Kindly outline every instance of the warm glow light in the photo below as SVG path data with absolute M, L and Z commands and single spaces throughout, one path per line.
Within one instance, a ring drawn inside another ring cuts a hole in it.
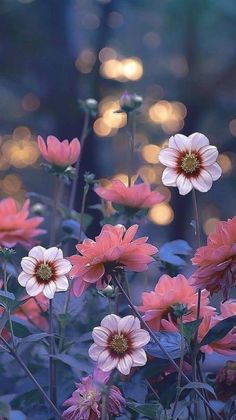
M 171 134 L 182 129 L 184 124 L 184 118 L 186 117 L 187 111 L 185 105 L 177 101 L 169 102 L 165 100 L 161 100 L 152 105 L 149 109 L 148 114 L 149 118 L 154 124 L 161 125 L 162 128 L 167 134 Z
M 115 59 L 117 58 L 117 54 L 115 50 L 113 48 L 109 47 L 105 47 L 101 49 L 99 53 L 99 59 L 103 64 L 103 62 L 111 59 Z
M 210 217 L 212 218 L 208 218 L 205 222 L 203 226 L 204 232 L 205 232 L 207 236 L 208 235 L 214 231 L 215 229 L 216 224 L 219 220 L 219 219 L 215 217 Z
M 110 79 L 115 79 L 124 82 L 128 80 L 133 81 L 139 80 L 143 74 L 143 65 L 141 60 L 136 57 L 132 57 L 121 60 L 117 59 L 117 58 L 112 49 L 108 48 L 104 48 L 104 49 L 100 51 L 99 55 L 100 61 L 102 61 L 100 68 L 100 72 L 103 77 Z M 114 57 L 112 58 L 106 59 L 105 56 L 110 57 Z
M 173 220 L 174 218 L 174 214 L 173 210 L 170 205 L 165 203 L 161 203 L 154 206 L 149 210 L 148 216 L 151 221 L 156 224 L 161 225 L 166 225 L 170 224 Z
M 33 93 L 27 93 L 23 98 L 21 104 L 22 102 L 22 108 L 27 112 L 35 112 L 40 106 L 40 100 L 38 96 L 37 96 Z
M 234 119 L 230 121 L 229 125 L 229 129 L 232 135 L 235 136 L 236 136 L 236 119 Z
M 147 144 L 149 145 L 145 145 L 142 149 L 142 156 L 148 163 L 155 164 L 159 162 L 158 156 L 161 149 L 157 145 L 151 144 Z
M 119 173 L 114 176 L 113 175 L 113 179 L 117 179 L 121 181 L 127 186 L 128 186 L 128 175 L 124 173 Z M 132 186 L 135 182 L 137 178 L 137 175 L 133 175 L 131 178 L 131 184 Z
M 94 123 L 93 128 L 95 133 L 100 137 L 102 137 L 109 136 L 112 130 L 111 131 L 111 127 L 109 127 L 103 118 L 98 118 Z
M 5 177 L 2 181 L 2 188 L 5 193 L 10 195 L 15 194 L 19 191 L 22 185 L 22 183 L 21 179 L 17 176 L 13 174 L 10 174 L 6 176 Z
M 141 166 L 138 172 L 141 177 L 144 181 L 148 183 L 153 184 L 157 183 L 156 171 L 153 167 L 148 165 L 143 165 L 145 166 Z
M 13 139 L 18 140 L 24 140 L 22 139 L 28 140 L 26 139 L 30 140 L 31 136 L 31 132 L 29 128 L 25 126 L 19 126 L 15 128 L 12 135 Z
M 27 140 L 8 140 L 3 144 L 2 149 L 3 154 L 5 158 L 9 163 L 17 168 L 23 168 L 36 162 L 39 156 L 39 151 L 36 142 Z
M 220 154 L 218 158 L 218 162 L 221 167 L 223 174 L 229 174 L 232 170 L 232 166 L 233 168 L 232 162 L 229 156 L 225 154 Z
M 90 73 L 96 61 L 96 56 L 95 52 L 92 49 L 86 48 L 82 50 L 78 58 L 76 59 L 75 64 L 76 67 L 78 71 L 79 71 L 82 73 Z
M 139 58 L 133 57 L 131 58 L 129 58 L 122 60 L 122 70 L 123 76 L 127 78 L 129 80 L 138 80 L 142 77 L 143 73 L 143 66 L 142 62 Z
M 122 70 L 124 70 L 120 61 L 116 59 L 111 59 L 106 61 L 101 65 L 100 69 L 100 73 L 106 78 L 111 79 L 115 79 L 120 78 L 123 74 Z

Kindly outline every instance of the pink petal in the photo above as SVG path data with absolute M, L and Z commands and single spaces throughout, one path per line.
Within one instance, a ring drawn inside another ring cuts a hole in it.
M 107 328 L 101 327 L 96 327 L 93 329 L 92 336 L 93 338 L 95 343 L 100 346 L 106 347 L 107 345 L 108 340 L 110 332 Z
M 32 257 L 24 257 L 21 261 L 21 266 L 24 272 L 28 274 L 32 274 L 33 276 L 34 272 L 36 263 L 36 260 Z
M 145 351 L 142 349 L 136 349 L 131 355 L 131 356 L 133 360 L 133 366 L 143 366 L 145 365 L 147 361 L 147 357 Z
M 24 273 L 26 272 L 21 272 L 19 276 L 18 277 L 18 281 L 21 286 L 25 287 L 26 285 L 26 284 L 31 277 L 32 279 L 32 275 L 28 274 Z
M 69 284 L 68 280 L 66 276 L 62 276 L 58 278 L 57 277 L 55 284 L 56 282 L 56 290 L 57 292 L 64 291 L 68 290 L 69 286 Z
M 182 174 L 179 174 L 177 178 L 176 183 L 179 190 L 179 192 L 181 195 L 185 195 L 189 193 L 192 189 L 192 185 L 189 179 L 187 178 Z
M 222 170 L 219 164 L 217 163 L 215 163 L 210 166 L 205 167 L 205 169 L 209 174 L 210 172 L 211 178 L 212 176 L 213 181 L 215 181 L 219 179 L 222 173 Z
M 163 184 L 167 186 L 171 186 L 175 187 L 176 186 L 176 182 L 178 175 L 176 171 L 174 169 L 167 167 L 164 171 L 162 175 L 162 180 Z
M 118 331 L 118 325 L 120 318 L 120 317 L 114 314 L 109 315 L 105 316 L 101 322 L 101 326 L 106 328 L 112 332 Z
M 133 334 L 131 333 L 132 340 L 134 348 L 135 347 L 141 347 L 147 344 L 150 340 L 150 336 L 148 332 L 142 329 L 141 329 L 137 331 L 132 332 L 134 333 Z
M 159 161 L 164 165 L 168 167 L 175 168 L 177 164 L 178 155 L 178 151 L 174 150 L 176 149 L 171 148 L 167 147 L 169 148 L 162 149 L 159 154 Z
M 35 296 L 39 294 L 43 291 L 44 286 L 43 284 L 41 285 L 38 283 L 36 278 L 35 277 L 31 277 L 26 284 L 26 292 L 31 296 Z
M 218 151 L 216 147 L 214 146 L 206 146 L 202 148 L 200 152 L 202 160 L 203 160 L 203 166 L 209 166 L 215 163 L 218 156 Z
M 211 176 L 206 170 L 202 169 L 198 177 L 196 178 L 191 178 L 191 180 L 193 187 L 197 190 L 202 192 L 206 192 L 209 191 L 212 185 L 212 178 Z
M 97 366 L 102 370 L 106 372 L 108 372 L 112 370 L 117 366 L 118 358 L 115 358 L 111 356 L 108 350 L 104 350 L 99 356 L 97 362 Z
M 63 259 L 63 255 L 62 250 L 56 247 L 52 247 L 48 249 L 44 252 L 45 261 L 48 261 L 53 262 L 57 260 Z
M 86 273 L 83 274 L 83 279 L 84 281 L 89 283 L 93 283 L 97 282 L 100 278 L 102 278 L 105 272 L 105 269 L 103 264 L 98 264 L 90 267 Z
M 41 136 L 38 136 L 38 146 L 41 153 L 43 157 L 47 160 L 48 152 L 47 153 L 47 148 L 45 142 Z
M 70 143 L 69 148 L 70 146 L 70 163 L 72 164 L 76 162 L 80 154 L 80 143 L 78 139 L 76 138 L 74 138 Z
M 56 283 L 52 281 L 50 282 L 45 286 L 44 284 L 43 293 L 47 298 L 51 299 L 53 298 L 56 291 Z
M 118 332 L 120 333 L 124 332 L 125 333 L 129 333 L 129 332 L 137 329 L 140 328 L 140 322 L 138 319 L 131 315 L 129 315 L 120 319 L 118 325 Z
M 55 262 L 54 265 L 56 269 L 56 274 L 59 275 L 63 275 L 69 273 L 72 267 L 71 263 L 67 260 L 66 259 L 62 259 Z
M 190 151 L 191 146 L 191 142 L 188 137 L 185 136 L 181 134 L 176 134 L 176 135 L 171 137 L 169 141 L 169 147 L 172 148 L 176 149 L 182 152 L 185 151 Z
M 88 351 L 88 353 L 91 359 L 95 361 L 97 361 L 98 358 L 100 354 L 104 351 L 104 347 L 99 346 L 95 343 L 91 345 Z
M 117 367 L 117 368 L 122 374 L 127 375 L 130 373 L 131 368 L 133 364 L 133 361 L 130 355 L 126 354 L 123 358 L 119 360 Z
M 190 135 L 189 138 L 191 141 L 191 151 L 197 151 L 201 148 L 209 145 L 209 141 L 207 137 L 201 133 L 197 132 Z
M 34 247 L 30 250 L 28 255 L 31 257 L 35 258 L 38 261 L 44 261 L 44 252 L 47 250 L 41 246 L 37 246 L 35 247 Z
M 73 284 L 73 294 L 77 297 L 81 296 L 83 293 L 90 285 L 89 283 L 85 282 L 79 278 L 75 278 Z

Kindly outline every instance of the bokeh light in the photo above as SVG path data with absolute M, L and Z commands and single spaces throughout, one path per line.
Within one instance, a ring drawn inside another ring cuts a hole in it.
M 203 227 L 205 234 L 208 235 L 214 231 L 215 229 L 216 224 L 219 220 L 219 219 L 215 217 L 211 217 L 209 218 L 204 222 Z
M 142 149 L 142 155 L 143 159 L 149 163 L 154 164 L 158 163 L 159 161 L 158 157 L 160 150 L 161 150 L 159 146 L 152 144 L 147 144 L 149 145 L 145 145 Z
M 171 223 L 173 221 L 174 217 L 174 212 L 172 208 L 169 204 L 165 203 L 161 203 L 154 206 L 149 210 L 148 216 L 151 221 L 156 224 L 161 225 L 167 225 Z

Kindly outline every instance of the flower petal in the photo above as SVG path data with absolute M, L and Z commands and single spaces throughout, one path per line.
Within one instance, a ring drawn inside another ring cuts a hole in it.
M 131 315 L 129 315 L 120 319 L 118 325 L 118 332 L 121 333 L 128 333 L 131 331 L 136 330 L 140 328 L 140 322 L 138 319 Z
M 198 177 L 196 178 L 191 178 L 191 180 L 193 187 L 197 190 L 202 192 L 206 192 L 210 190 L 213 181 L 211 176 L 206 170 L 202 169 Z
M 99 356 L 97 362 L 97 366 L 102 370 L 106 372 L 108 372 L 114 369 L 117 365 L 119 359 L 111 356 L 108 350 L 104 350 Z
M 136 349 L 131 355 L 133 362 L 133 366 L 143 366 L 145 365 L 147 361 L 147 357 L 145 351 L 142 349 Z
M 143 329 L 139 329 L 141 330 L 135 331 L 132 334 L 131 332 L 132 343 L 134 347 L 141 347 L 147 344 L 150 340 L 150 336 L 148 332 Z
M 88 353 L 91 359 L 95 361 L 97 361 L 98 358 L 100 354 L 104 351 L 104 347 L 98 346 L 97 344 L 93 343 L 90 347 L 88 351 Z
M 54 267 L 55 265 L 57 275 L 63 275 L 69 273 L 72 267 L 71 263 L 68 260 L 64 259 L 60 259 L 54 263 Z
M 171 137 L 169 141 L 169 147 L 172 148 L 176 149 L 182 152 L 187 150 L 190 151 L 191 147 L 191 142 L 188 137 L 185 136 L 181 134 L 176 134 L 176 135 Z
M 178 173 L 172 168 L 167 167 L 164 171 L 162 175 L 162 180 L 163 184 L 167 186 L 171 186 L 175 187 L 176 186 L 176 182 L 178 175 Z
M 28 255 L 30 256 L 28 257 L 32 257 L 34 258 L 38 261 L 44 261 L 44 252 L 47 250 L 43 247 L 41 246 L 38 246 L 34 247 L 30 250 Z
M 164 165 L 168 167 L 175 168 L 177 164 L 178 155 L 178 151 L 175 150 L 175 149 L 167 147 L 167 148 L 162 149 L 159 154 L 159 161 Z
M 92 334 L 94 341 L 96 344 L 101 346 L 106 347 L 109 336 L 109 331 L 107 328 L 101 327 L 95 327 L 93 330 Z
M 117 368 L 122 374 L 127 375 L 130 373 L 131 368 L 133 364 L 133 361 L 130 355 L 128 354 L 127 354 L 122 358 L 120 359 L 118 363 Z
M 42 284 L 40 285 L 37 281 L 36 277 L 31 277 L 26 284 L 26 292 L 31 296 L 35 296 L 39 294 L 43 291 L 44 285 Z
M 66 276 L 59 276 L 61 277 L 57 278 L 55 284 L 56 282 L 56 290 L 57 292 L 61 291 L 65 291 L 68 290 L 69 286 L 69 284 L 68 280 Z
M 23 273 L 22 271 L 18 277 L 18 281 L 21 286 L 25 287 L 27 282 L 27 281 L 33 276 L 24 272 Z
M 210 173 L 211 177 L 212 177 L 213 181 L 215 181 L 219 179 L 222 173 L 222 170 L 219 164 L 218 163 L 214 163 L 214 164 L 207 167 L 205 167 L 205 170 Z
M 50 281 L 52 282 L 49 282 L 46 286 L 44 285 L 43 293 L 47 298 L 51 299 L 53 298 L 56 291 L 56 283 L 54 281 Z
M 44 252 L 45 261 L 48 261 L 53 262 L 54 261 L 63 259 L 63 255 L 62 250 L 56 247 L 52 247 L 48 249 Z
M 177 178 L 176 183 L 179 190 L 179 192 L 181 195 L 185 195 L 189 193 L 192 189 L 193 188 L 191 183 L 189 179 L 187 178 L 182 174 L 179 174 Z
M 209 145 L 209 141 L 207 137 L 201 133 L 197 132 L 195 132 L 189 136 L 189 138 L 191 141 L 191 151 L 197 151 L 201 148 Z
M 110 332 L 118 331 L 118 323 L 120 319 L 120 317 L 114 314 L 109 315 L 105 316 L 101 322 L 101 326 L 107 328 Z
M 23 257 L 21 261 L 21 266 L 24 272 L 28 274 L 32 274 L 33 275 L 34 273 L 36 262 L 35 258 L 31 257 Z
M 202 162 L 203 166 L 209 166 L 215 163 L 218 156 L 218 151 L 216 147 L 214 146 L 210 146 L 210 145 L 202 148 L 200 152 L 203 163 Z

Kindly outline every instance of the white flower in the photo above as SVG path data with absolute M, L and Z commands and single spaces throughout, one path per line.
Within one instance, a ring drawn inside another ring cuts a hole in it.
M 210 191 L 213 181 L 217 180 L 221 176 L 222 170 L 216 161 L 218 156 L 218 151 L 216 147 L 209 145 L 209 141 L 207 137 L 200 133 L 195 133 L 187 137 L 181 134 L 177 134 L 169 139 L 169 147 L 162 150 L 159 155 L 160 162 L 167 167 L 164 171 L 162 177 L 163 185 L 176 187 L 177 186 L 181 195 L 186 195 L 194 188 L 199 191 L 204 192 Z
M 68 274 L 72 267 L 69 261 L 63 258 L 63 254 L 61 249 L 53 247 L 46 249 L 41 246 L 36 246 L 31 249 L 27 257 L 24 257 L 21 262 L 21 266 L 23 270 L 18 277 L 18 281 L 20 285 L 26 288 L 26 292 L 31 296 L 35 296 L 42 293 L 51 300 L 54 296 L 55 292 L 66 291 L 69 286 L 68 280 L 65 274 Z
M 116 368 L 123 374 L 125 375 L 129 374 L 131 367 L 140 366 L 144 366 L 147 361 L 146 353 L 142 347 L 146 345 L 151 340 L 148 332 L 140 328 L 140 321 L 132 315 L 121 318 L 114 314 L 112 314 L 105 317 L 102 321 L 100 327 L 94 327 L 92 334 L 95 343 L 89 348 L 89 355 L 93 360 L 97 361 L 98 368 L 106 372 L 108 372 Z

